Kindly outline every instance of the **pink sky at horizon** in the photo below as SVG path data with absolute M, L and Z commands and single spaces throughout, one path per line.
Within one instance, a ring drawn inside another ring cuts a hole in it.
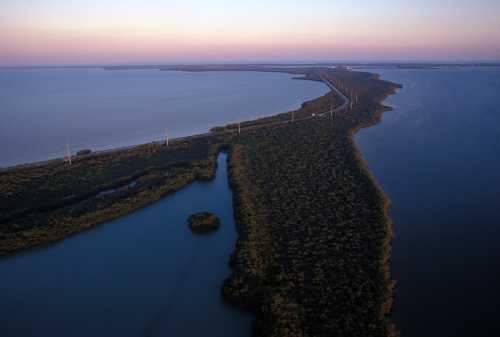
M 500 60 L 500 2 L 486 0 L 474 1 L 461 0 L 432 2 L 427 0 L 417 3 L 401 1 L 396 5 L 387 1 L 361 0 L 356 8 L 347 1 L 332 2 L 320 0 L 305 4 L 300 1 L 241 1 L 236 4 L 227 0 L 170 2 L 151 1 L 146 5 L 139 1 L 131 0 L 100 2 L 96 1 L 28 0 L 3 0 L 0 4 L 0 65 L 28 65 L 140 63 L 237 62 L 265 61 L 274 62 L 309 61 L 440 60 L 446 61 L 477 60 Z

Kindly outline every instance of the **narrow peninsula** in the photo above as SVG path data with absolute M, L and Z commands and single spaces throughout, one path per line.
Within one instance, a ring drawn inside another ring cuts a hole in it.
M 216 155 L 221 149 L 229 152 L 229 172 L 239 237 L 230 262 L 233 273 L 221 286 L 221 294 L 228 302 L 256 312 L 253 334 L 260 337 L 339 336 L 393 336 L 397 332 L 388 318 L 393 298 L 393 284 L 389 271 L 390 243 L 392 236 L 392 225 L 387 213 L 389 202 L 369 172 L 353 140 L 353 135 L 358 129 L 378 123 L 382 112 L 389 109 L 380 103 L 398 88 L 397 84 L 381 80 L 374 74 L 327 67 L 276 67 L 259 65 L 199 66 L 150 66 L 160 70 L 205 71 L 228 71 L 235 70 L 287 72 L 308 80 L 322 81 L 332 89 L 325 95 L 305 103 L 297 110 L 242 123 L 215 127 L 209 133 L 173 140 L 169 144 L 151 143 L 129 148 L 96 153 L 86 152 L 74 158 L 71 165 L 61 159 L 39 164 L 25 165 L 0 171 L 0 254 L 4 255 L 37 245 L 62 239 L 72 234 L 145 206 L 197 179 L 212 179 L 216 168 Z M 117 71 L 125 67 L 110 67 Z

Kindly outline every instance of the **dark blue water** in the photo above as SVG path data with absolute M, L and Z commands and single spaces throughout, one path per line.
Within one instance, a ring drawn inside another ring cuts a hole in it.
M 223 281 L 229 274 L 228 261 L 237 237 L 233 217 L 232 198 L 227 179 L 226 154 L 219 154 L 216 178 L 210 182 L 196 182 L 150 206 L 122 218 L 71 237 L 58 243 L 0 260 L 0 333 L 1 337 L 58 336 L 157 336 L 196 337 L 201 336 L 250 336 L 251 315 L 234 309 L 220 299 L 220 288 Z M 191 213 L 203 210 L 214 212 L 221 218 L 221 227 L 217 232 L 206 235 L 192 234 L 185 223 Z
M 328 91 L 327 87 L 319 82 L 291 80 L 292 75 L 276 73 L 240 72 L 205 72 L 201 73 L 147 70 L 109 71 L 95 68 L 75 69 L 0 69 L 0 166 L 5 166 L 63 156 L 65 143 L 70 143 L 73 151 L 88 148 L 96 150 L 143 143 L 163 138 L 165 127 L 171 137 L 185 136 L 205 132 L 215 126 L 274 114 L 298 108 L 302 102 L 320 96 Z
M 370 168 L 391 200 L 396 236 L 393 242 L 392 271 L 397 287 L 394 317 L 402 337 L 425 336 L 500 336 L 498 321 L 498 304 L 500 300 L 500 217 L 498 213 L 500 194 L 500 68 L 478 69 L 459 68 L 442 70 L 376 70 L 384 78 L 403 84 L 404 88 L 386 101 L 396 110 L 384 114 L 382 123 L 358 133 L 356 139 Z

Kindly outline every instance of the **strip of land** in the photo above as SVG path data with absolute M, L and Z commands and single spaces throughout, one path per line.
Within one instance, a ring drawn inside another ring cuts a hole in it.
M 223 149 L 230 151 L 230 173 L 239 238 L 231 262 L 234 273 L 224 284 L 221 294 L 229 301 L 257 313 L 254 329 L 254 336 L 389 336 L 394 334 L 394 329 L 387 317 L 391 307 L 393 285 L 389 273 L 390 242 L 392 235 L 391 224 L 387 215 L 388 201 L 368 171 L 352 139 L 353 132 L 379 121 L 381 113 L 388 109 L 379 103 L 399 86 L 380 80 L 374 74 L 319 67 L 297 67 L 291 68 L 250 65 L 246 66 L 178 66 L 158 69 L 198 71 L 223 70 L 271 71 L 292 73 L 309 80 L 323 81 L 334 90 L 325 95 L 305 103 L 298 110 L 242 123 L 216 127 L 207 134 L 179 139 L 167 145 L 154 143 L 99 154 L 76 157 L 71 166 L 59 159 L 42 165 L 28 165 L 0 172 L 0 254 L 8 254 L 33 246 L 62 239 L 69 235 L 145 206 L 197 179 L 209 179 L 214 176 L 217 152 Z
M 300 121 L 289 125 L 264 127 L 249 133 L 243 133 L 235 143 L 231 156 L 231 177 L 235 192 L 236 219 L 240 227 L 240 237 L 232 263 L 234 274 L 224 285 L 223 294 L 229 300 L 244 307 L 257 308 L 258 317 L 254 329 L 255 336 L 390 336 L 396 333 L 387 318 L 391 308 L 393 284 L 389 274 L 390 241 L 392 236 L 391 224 L 387 215 L 388 202 L 368 172 L 352 140 L 352 134 L 361 127 L 375 123 L 384 109 L 378 102 L 396 87 L 392 84 L 381 81 L 366 73 L 324 71 L 320 74 L 329 81 L 341 80 L 346 91 L 356 90 L 359 96 L 358 104 L 350 110 L 337 111 L 331 119 L 327 114 L 322 117 Z

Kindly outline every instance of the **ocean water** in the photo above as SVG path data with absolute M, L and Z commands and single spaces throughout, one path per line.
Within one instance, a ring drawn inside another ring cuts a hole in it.
M 165 127 L 170 137 L 185 136 L 205 132 L 215 126 L 288 111 L 299 107 L 303 101 L 321 96 L 329 90 L 323 83 L 291 79 L 292 75 L 280 73 L 236 72 L 184 72 L 149 70 L 132 70 L 112 71 L 96 68 L 53 68 L 49 69 L 0 69 L 0 167 L 64 156 L 65 143 L 70 143 L 73 152 L 82 149 L 100 150 L 149 142 L 164 138 Z
M 124 217 L 93 228 L 56 243 L 37 248 L 0 260 L 0 333 L 1 337 L 61 336 L 86 337 L 90 336 L 171 337 L 189 337 L 208 336 L 219 337 L 250 336 L 252 315 L 234 308 L 221 300 L 220 291 L 223 280 L 231 274 L 228 263 L 235 246 L 237 235 L 233 215 L 232 196 L 227 179 L 227 155 L 222 153 L 218 159 L 218 169 L 214 181 L 196 182 L 150 206 Z M 205 210 L 217 214 L 222 221 L 218 231 L 204 235 L 192 234 L 186 223 L 187 217 L 194 212 Z
M 391 200 L 391 215 L 396 225 L 391 267 L 393 278 L 397 281 L 396 298 L 393 317 L 402 337 L 433 336 L 500 336 L 500 327 L 497 322 L 500 299 L 500 217 L 498 212 L 500 196 L 500 68 L 451 68 L 435 70 L 368 70 L 381 74 L 382 78 L 403 84 L 404 88 L 385 102 L 395 110 L 384 114 L 382 123 L 370 128 L 361 130 L 356 136 L 356 141 L 369 167 Z

